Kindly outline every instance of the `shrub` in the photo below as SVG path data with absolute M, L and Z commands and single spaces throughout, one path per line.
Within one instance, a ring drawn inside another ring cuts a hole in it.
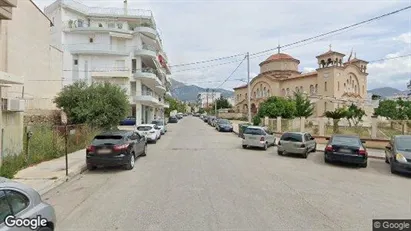
M 258 116 L 254 116 L 253 121 L 253 125 L 256 126 L 260 125 L 261 123 L 261 118 Z

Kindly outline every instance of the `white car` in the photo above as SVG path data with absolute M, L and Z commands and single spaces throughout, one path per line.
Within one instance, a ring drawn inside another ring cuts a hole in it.
M 145 136 L 148 142 L 151 142 L 156 143 L 158 139 L 162 138 L 161 137 L 161 128 L 154 124 L 142 124 L 136 126 L 136 131 L 137 131 L 139 135 Z
M 158 120 L 154 120 L 150 123 L 157 125 L 161 130 L 161 134 L 163 135 L 167 132 L 167 128 L 165 124 L 163 119 L 156 119 Z

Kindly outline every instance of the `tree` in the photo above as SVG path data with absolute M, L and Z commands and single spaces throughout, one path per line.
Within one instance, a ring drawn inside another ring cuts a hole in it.
M 367 115 L 366 114 L 365 111 L 354 104 L 352 104 L 348 107 L 345 118 L 348 120 L 350 128 L 353 124 L 356 127 L 362 120 L 363 116 Z
M 382 98 L 380 95 L 373 94 L 371 98 L 373 100 L 378 100 Z
M 227 99 L 221 96 L 220 98 L 216 100 L 217 108 L 217 109 L 230 108 L 231 108 L 231 106 Z
M 338 108 L 333 111 L 326 111 L 324 114 L 325 117 L 333 119 L 333 133 L 339 133 L 339 128 L 338 124 L 341 119 L 346 117 L 347 115 L 347 110 L 344 106 L 343 108 Z
M 312 115 L 313 115 L 314 109 L 314 108 L 309 99 L 301 93 L 297 92 L 294 93 L 295 99 L 295 108 L 296 106 L 295 115 L 297 117 L 304 117 L 306 118 Z
M 85 123 L 96 127 L 107 128 L 115 126 L 126 116 L 129 111 L 130 107 L 127 94 L 123 89 L 116 85 L 109 83 L 94 83 L 90 85 L 84 82 L 78 82 L 65 87 L 57 96 L 54 101 L 58 108 L 62 109 L 67 115 L 69 122 L 73 124 L 81 124 Z
M 259 117 L 264 117 L 266 116 L 272 118 L 280 117 L 285 118 L 293 118 L 296 112 L 295 102 L 293 100 L 289 99 L 285 99 L 281 97 L 275 97 L 275 96 L 267 99 L 267 100 L 260 104 L 260 106 L 258 114 Z
M 167 97 L 166 99 L 165 97 L 165 101 L 169 103 L 169 108 L 166 108 L 164 113 L 165 113 L 166 116 L 169 116 L 171 111 L 177 110 L 179 112 L 186 112 L 186 109 L 185 104 L 179 101 L 178 100 L 171 97 Z
M 374 110 L 374 114 L 377 116 L 385 117 L 393 120 L 400 119 L 403 115 L 400 114 L 398 108 L 399 105 L 398 105 L 397 101 L 393 100 L 383 100 L 379 102 L 379 106 Z

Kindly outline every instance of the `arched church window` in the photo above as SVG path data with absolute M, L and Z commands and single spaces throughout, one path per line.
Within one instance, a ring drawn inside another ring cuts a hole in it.
M 314 94 L 315 88 L 314 90 L 314 85 L 310 85 L 310 94 Z
M 318 93 L 318 84 L 316 84 L 315 87 L 315 93 Z

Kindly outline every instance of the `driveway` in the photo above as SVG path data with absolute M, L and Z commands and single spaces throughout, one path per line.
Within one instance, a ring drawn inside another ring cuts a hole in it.
M 232 133 L 220 133 L 196 117 L 186 117 L 177 124 L 168 124 L 168 133 L 161 138 L 158 143 L 149 145 L 148 155 L 137 160 L 135 167 L 131 172 L 115 168 L 101 169 L 83 174 L 77 178 L 46 194 L 44 198 L 56 208 L 58 222 L 58 230 L 111 230 L 220 230 L 224 229 L 243 230 L 372 230 L 372 218 L 411 218 L 411 178 L 402 176 L 392 175 L 384 162 L 379 160 L 371 160 L 367 169 L 325 164 L 320 153 L 311 154 L 308 159 L 278 156 L 273 146 L 266 151 L 242 149 L 240 139 Z

